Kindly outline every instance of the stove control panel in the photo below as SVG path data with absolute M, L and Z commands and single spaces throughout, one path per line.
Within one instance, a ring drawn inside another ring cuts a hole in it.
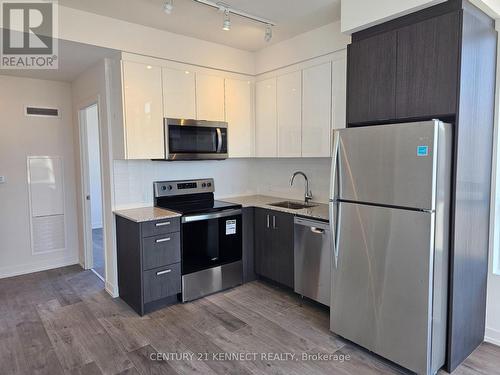
M 172 181 L 154 182 L 154 194 L 155 198 L 168 196 L 183 195 L 191 194 L 208 193 L 214 193 L 214 179 L 200 179 L 198 180 L 186 180 Z

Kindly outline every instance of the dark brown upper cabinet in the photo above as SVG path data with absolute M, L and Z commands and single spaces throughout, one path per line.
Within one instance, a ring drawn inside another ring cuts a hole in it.
M 455 114 L 457 110 L 457 95 L 459 71 L 460 10 L 401 28 L 397 32 L 397 65 L 396 88 L 396 119 L 450 116 Z
M 348 100 L 347 107 L 349 123 L 361 123 L 371 121 L 382 121 L 389 120 L 395 117 L 396 70 L 397 44 L 397 32 L 390 32 L 371 37 L 348 46 L 348 75 L 347 79 L 348 91 Z
M 448 1 L 442 4 L 354 34 L 352 43 L 348 48 L 347 125 L 359 125 L 439 118 L 448 118 L 456 115 L 458 110 L 463 12 L 460 1 Z

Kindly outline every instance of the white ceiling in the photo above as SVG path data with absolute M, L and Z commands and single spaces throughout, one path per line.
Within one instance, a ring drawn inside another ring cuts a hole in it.
M 106 57 L 108 57 L 118 51 L 74 42 L 59 40 L 59 53 L 58 51 L 59 60 L 58 69 L 49 69 L 45 70 L 41 69 L 0 69 L 0 75 L 5 75 L 18 76 L 38 79 L 51 80 L 70 82 L 74 81 L 81 73 Z
M 270 20 L 278 24 L 273 29 L 273 40 L 269 43 L 264 42 L 264 25 L 233 15 L 231 16 L 232 26 L 231 31 L 222 31 L 223 15 L 216 9 L 196 3 L 191 0 L 174 0 L 174 9 L 171 15 L 164 14 L 162 6 L 165 0 L 59 0 L 59 4 L 65 6 L 122 20 L 218 43 L 249 51 L 254 51 L 264 48 L 269 45 L 281 41 L 340 19 L 340 0 L 227 0 L 223 2 L 232 7 Z

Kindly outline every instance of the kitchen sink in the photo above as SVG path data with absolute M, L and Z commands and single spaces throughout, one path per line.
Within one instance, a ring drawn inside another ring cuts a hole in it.
M 286 208 L 288 209 L 297 210 L 307 208 L 316 207 L 316 205 L 309 204 L 290 201 L 284 201 L 282 202 L 272 203 L 269 205 L 276 207 Z

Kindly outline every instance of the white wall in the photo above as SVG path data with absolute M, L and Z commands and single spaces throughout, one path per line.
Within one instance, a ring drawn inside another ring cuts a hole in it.
M 0 75 L 0 175 L 7 176 L 7 182 L 0 185 L 0 238 L 2 239 L 0 247 L 0 278 L 78 263 L 78 249 L 75 174 L 74 147 L 74 133 L 72 117 L 71 89 L 69 84 L 65 83 L 14 77 Z M 27 156 L 46 156 L 62 156 L 64 169 L 66 237 L 66 249 L 62 251 L 33 255 L 30 240 L 30 228 L 27 174 Z M 62 118 L 25 117 L 24 106 L 28 104 L 60 108 Z
M 301 170 L 306 173 L 310 181 L 310 187 L 313 192 L 315 201 L 327 202 L 328 198 L 330 163 L 330 158 L 315 158 L 311 159 L 230 159 L 223 161 L 174 162 L 132 161 L 115 160 L 114 165 L 115 197 L 115 208 L 120 209 L 131 208 L 141 206 L 149 206 L 153 204 L 153 181 L 205 178 L 215 178 L 215 197 L 219 198 L 257 194 L 272 195 L 286 198 L 303 199 L 304 195 L 304 183 L 301 177 L 297 177 L 293 187 L 288 186 L 293 171 Z
M 346 48 L 352 38 L 341 33 L 340 28 L 340 22 L 334 22 L 321 27 L 299 35 L 295 37 L 270 46 L 255 53 L 255 70 L 256 74 L 260 74 L 313 58 L 324 55 Z
M 66 40 L 89 44 L 139 54 L 178 61 L 208 67 L 248 74 L 254 74 L 254 53 L 202 40 L 144 26 L 120 20 L 62 6 L 59 6 L 59 38 Z
M 102 213 L 101 178 L 100 153 L 98 114 L 98 105 L 93 105 L 86 110 L 86 122 L 89 170 L 89 179 L 91 203 L 91 219 L 92 229 L 101 228 L 103 227 Z
M 345 33 L 351 34 L 355 32 L 387 21 L 425 8 L 446 1 L 444 0 L 379 0 L 375 1 L 371 0 L 341 0 L 341 30 Z

